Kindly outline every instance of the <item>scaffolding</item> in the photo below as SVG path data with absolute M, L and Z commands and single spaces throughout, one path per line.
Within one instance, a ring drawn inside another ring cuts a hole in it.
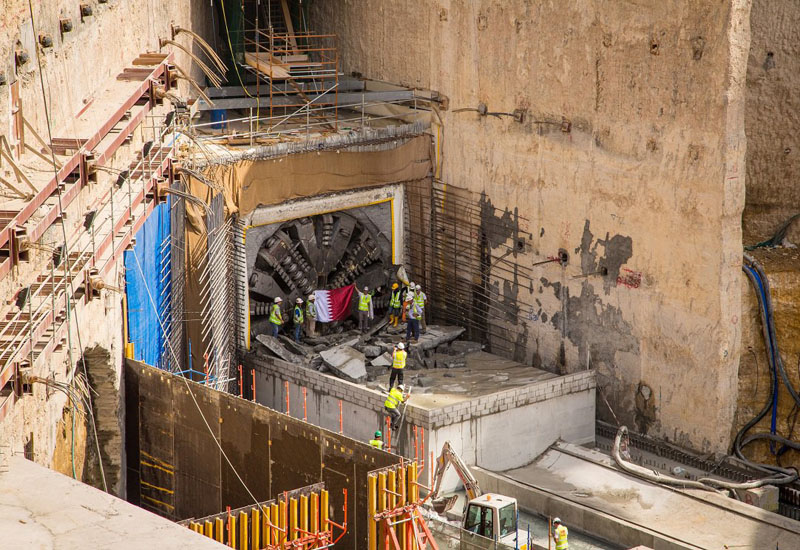
M 270 118 L 288 113 L 290 119 L 300 118 L 307 124 L 313 119 L 330 125 L 332 129 L 337 130 L 338 119 L 339 59 L 336 34 L 319 34 L 309 31 L 295 31 L 286 0 L 276 0 L 267 2 L 244 2 L 245 12 L 253 18 L 244 17 L 243 54 L 239 66 L 256 77 L 257 119 L 261 110 L 260 98 L 269 99 L 264 106 Z M 318 109 L 311 110 L 312 105 Z

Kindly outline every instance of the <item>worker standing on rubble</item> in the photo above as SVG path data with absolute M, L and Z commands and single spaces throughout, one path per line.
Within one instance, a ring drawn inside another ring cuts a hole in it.
M 411 300 L 412 302 L 415 285 L 413 282 L 409 282 L 407 287 L 403 288 L 402 291 L 401 301 L 402 305 L 402 321 L 405 322 L 407 321 L 407 315 L 408 305 Z
M 298 297 L 296 300 L 296 305 L 294 309 L 293 315 L 294 325 L 294 338 L 295 342 L 299 343 L 300 341 L 301 328 L 304 321 L 303 304 L 302 298 Z
M 397 283 L 392 284 L 389 306 L 389 318 L 391 326 L 397 327 L 401 316 L 401 294 L 402 292 Z
M 368 442 L 370 445 L 378 449 L 383 449 L 382 433 L 380 430 L 376 430 L 374 434 L 374 438 Z
M 307 336 L 311 337 L 315 336 L 315 329 L 317 314 L 315 303 L 315 294 L 310 294 L 307 301 L 306 306 L 306 318 L 307 328 L 306 326 Z
M 407 319 L 406 344 L 410 345 L 411 336 L 414 336 L 415 341 L 419 341 L 420 327 L 420 319 L 423 313 L 415 300 L 411 299 L 407 304 L 406 310 L 407 314 Z
M 272 336 L 277 338 L 280 329 L 283 323 L 281 310 L 280 305 L 282 301 L 282 297 L 276 297 L 273 304 L 270 309 L 269 321 L 272 326 Z
M 568 529 L 561 522 L 560 518 L 556 517 L 553 521 L 553 531 L 551 535 L 555 543 L 555 550 L 568 550 Z
M 423 333 L 426 332 L 425 309 L 426 302 L 428 297 L 423 293 L 420 285 L 416 284 L 413 296 L 413 300 L 417 305 L 420 309 L 421 313 L 419 320 L 421 325 L 421 329 Z
M 399 405 L 408 399 L 408 394 L 404 394 L 404 385 L 401 384 L 397 387 L 390 387 L 387 398 L 384 403 L 386 412 L 391 418 L 391 426 L 393 430 L 398 430 L 401 416 L 401 414 L 398 409 Z
M 372 296 L 374 292 L 370 293 L 368 287 L 365 285 L 363 292 L 356 289 L 358 293 L 358 306 L 359 328 L 362 333 L 367 331 L 369 327 L 369 319 L 370 307 L 372 303 Z
M 404 369 L 406 364 L 407 355 L 404 344 L 401 342 L 394 347 L 392 358 L 393 358 L 389 383 L 391 389 L 394 385 L 395 379 L 401 387 L 403 384 Z

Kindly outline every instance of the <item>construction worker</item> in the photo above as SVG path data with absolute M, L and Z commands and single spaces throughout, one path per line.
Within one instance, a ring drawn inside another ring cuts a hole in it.
M 553 521 L 553 528 L 552 537 L 555 543 L 555 550 L 568 550 L 568 529 L 561 522 L 560 518 L 556 517 Z
M 407 321 L 406 344 L 410 345 L 411 336 L 414 336 L 415 341 L 419 341 L 420 327 L 419 323 L 423 312 L 415 300 L 413 299 L 407 302 L 406 311 Z
M 374 292 L 370 293 L 368 287 L 364 286 L 363 292 L 356 289 L 358 293 L 358 306 L 359 328 L 362 332 L 366 332 L 369 328 L 369 316 L 372 303 L 372 296 Z
M 397 406 L 404 402 L 408 399 L 408 395 L 404 393 L 404 385 L 401 384 L 397 387 L 390 387 L 387 398 L 385 401 L 385 409 L 387 413 L 391 418 L 391 425 L 393 430 L 398 430 L 401 416 Z
M 307 328 L 306 326 L 307 336 L 311 337 L 315 336 L 315 327 L 317 315 L 315 304 L 315 294 L 310 294 L 307 301 L 306 306 L 306 318 Z
M 294 338 L 295 342 L 299 343 L 300 341 L 301 328 L 304 321 L 303 302 L 302 298 L 298 297 L 296 300 L 296 305 L 294 309 L 293 315 L 294 325 Z
M 422 312 L 420 318 L 421 328 L 423 333 L 426 332 L 425 309 L 426 302 L 428 297 L 423 293 L 420 285 L 416 283 L 415 290 L 413 296 L 414 301 Z
M 399 385 L 403 386 L 404 367 L 405 369 L 407 355 L 404 344 L 400 341 L 395 347 L 393 351 L 393 356 L 392 365 L 389 383 L 390 388 L 394 386 L 395 379 L 397 380 Z
M 401 314 L 401 291 L 398 284 L 394 283 L 392 287 L 389 305 L 389 314 L 390 324 L 395 327 L 398 325 Z
M 413 295 L 415 287 L 415 283 L 409 282 L 407 287 L 403 288 L 402 303 L 402 321 L 405 322 L 407 321 L 407 311 L 408 303 L 413 299 Z
M 272 336 L 277 338 L 280 329 L 283 323 L 281 310 L 280 305 L 283 299 L 279 296 L 274 299 L 273 305 L 271 306 L 269 320 L 272 326 Z
M 374 438 L 368 442 L 370 445 L 378 449 L 383 449 L 382 433 L 380 430 L 376 430 L 374 434 Z

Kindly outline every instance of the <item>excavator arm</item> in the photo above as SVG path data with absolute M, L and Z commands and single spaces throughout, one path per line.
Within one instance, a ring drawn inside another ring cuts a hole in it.
M 482 495 L 482 492 L 477 481 L 471 473 L 467 466 L 456 452 L 452 448 L 448 440 L 443 445 L 441 453 L 436 462 L 436 468 L 434 476 L 434 484 L 431 495 L 431 500 L 435 500 L 438 496 L 442 481 L 448 465 L 452 464 L 455 469 L 458 476 L 466 489 L 467 497 L 468 502 Z

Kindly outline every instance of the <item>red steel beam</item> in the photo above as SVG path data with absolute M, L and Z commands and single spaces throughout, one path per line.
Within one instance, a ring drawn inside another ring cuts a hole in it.
M 59 185 L 79 166 L 80 156 L 84 151 L 90 151 L 99 144 L 102 140 L 122 119 L 126 112 L 132 108 L 151 88 L 150 81 L 159 77 L 165 72 L 167 64 L 171 63 L 173 57 L 171 53 L 154 68 L 150 75 L 112 115 L 87 141 L 82 151 L 77 152 L 69 158 L 58 172 L 14 218 L 0 232 L 0 248 L 10 241 L 11 232 L 15 226 L 23 225 L 30 217 L 56 190 Z M 47 228 L 59 216 L 58 208 L 54 207 L 30 234 L 31 240 L 35 242 Z M 62 197 L 65 208 L 77 194 L 81 184 L 77 184 L 66 194 L 70 196 L 69 202 L 66 196 Z M 118 136 L 114 139 L 115 147 L 109 147 L 102 155 L 112 155 L 122 141 Z M 130 124 L 125 128 L 131 128 Z

